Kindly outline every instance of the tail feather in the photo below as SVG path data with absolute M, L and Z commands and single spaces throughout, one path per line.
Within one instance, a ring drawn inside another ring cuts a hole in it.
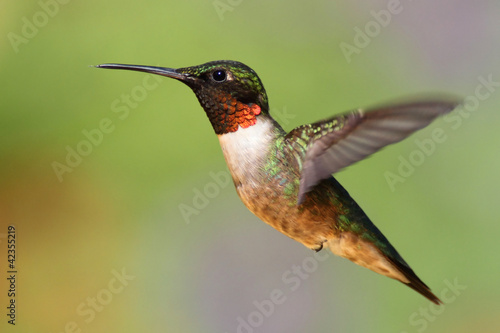
M 390 258 L 387 258 L 406 278 L 409 282 L 400 281 L 404 284 L 411 288 L 425 297 L 432 302 L 437 305 L 444 304 L 430 289 L 414 272 L 409 266 L 400 264 L 400 263 Z
M 385 243 L 386 249 L 385 254 L 371 241 L 364 240 L 354 233 L 348 232 L 343 232 L 340 237 L 328 240 L 328 245 L 331 251 L 335 254 L 382 275 L 392 278 L 401 282 L 419 293 L 437 305 L 442 304 L 441 300 L 431 292 L 430 288 L 419 278 L 397 252 L 389 243 Z
M 345 229 L 328 241 L 327 245 L 334 254 L 346 258 L 359 265 L 367 268 L 375 272 L 399 281 L 416 291 L 437 305 L 442 304 L 441 300 L 437 296 L 431 292 L 430 288 L 419 278 L 382 233 L 371 221 L 364 212 L 350 196 L 338 181 L 331 177 L 328 181 L 330 186 L 339 194 L 339 199 L 344 207 L 348 208 L 348 226 L 352 230 Z

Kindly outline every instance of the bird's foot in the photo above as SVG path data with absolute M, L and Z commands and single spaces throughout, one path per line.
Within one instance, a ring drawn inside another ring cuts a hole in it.
M 318 252 L 322 250 L 323 248 L 323 244 L 327 242 L 327 240 L 325 240 L 319 244 L 319 246 L 313 249 L 315 252 Z

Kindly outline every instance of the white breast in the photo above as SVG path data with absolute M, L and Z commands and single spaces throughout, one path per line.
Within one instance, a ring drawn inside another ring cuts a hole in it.
M 240 181 L 245 180 L 246 184 L 251 186 L 254 178 L 258 176 L 265 159 L 273 142 L 275 134 L 272 121 L 265 117 L 259 116 L 257 120 L 256 124 L 247 128 L 243 128 L 239 127 L 237 131 L 225 134 L 218 135 L 220 144 L 227 164 L 235 181 Z

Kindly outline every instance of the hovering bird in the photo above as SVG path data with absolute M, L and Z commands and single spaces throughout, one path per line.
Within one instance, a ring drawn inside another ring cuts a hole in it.
M 454 98 L 431 98 L 391 104 L 369 110 L 358 109 L 310 124 L 300 126 L 287 133 L 269 114 L 268 98 L 263 85 L 257 74 L 249 67 L 239 62 L 224 60 L 209 62 L 201 65 L 176 69 L 160 67 L 119 64 L 100 64 L 98 68 L 129 70 L 157 74 L 181 81 L 193 90 L 210 121 L 218 138 L 238 195 L 252 213 L 279 231 L 316 252 L 326 246 L 335 254 L 378 273 L 402 282 L 436 304 L 442 303 L 415 273 L 332 174 L 376 152 L 385 146 L 401 141 L 414 132 L 425 127 L 436 118 L 453 110 L 460 102 Z

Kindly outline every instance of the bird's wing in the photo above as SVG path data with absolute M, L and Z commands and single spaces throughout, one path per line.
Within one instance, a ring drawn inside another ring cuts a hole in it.
M 414 132 L 428 125 L 437 117 L 453 110 L 460 102 L 456 98 L 420 100 L 408 103 L 398 103 L 374 108 L 366 111 L 361 109 L 349 112 L 318 122 L 298 127 L 287 134 L 286 139 L 297 142 L 306 149 L 302 162 L 302 167 L 298 199 L 298 204 L 302 204 L 306 193 L 322 180 L 328 178 L 331 174 L 359 161 L 376 152 L 385 146 L 401 141 Z

